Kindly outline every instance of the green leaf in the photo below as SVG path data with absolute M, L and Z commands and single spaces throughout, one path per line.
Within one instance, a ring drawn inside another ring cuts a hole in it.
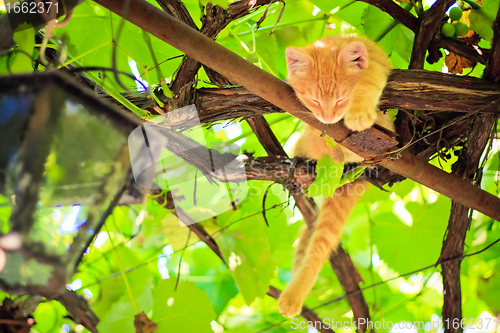
M 339 182 L 342 175 L 343 169 L 343 163 L 335 163 L 331 157 L 326 155 L 317 161 L 316 169 L 316 178 L 309 188 L 308 196 L 312 197 L 320 195 L 323 195 L 327 197 L 330 197 L 334 195 L 335 191 L 339 186 Z
M 267 34 L 259 34 L 256 38 L 256 50 L 262 59 L 263 63 L 261 65 L 262 69 L 277 75 L 278 71 L 278 63 L 279 59 L 275 56 L 278 52 L 278 48 L 276 40 L 276 36 Z
M 494 171 L 499 171 L 500 169 L 500 154 L 497 152 L 494 154 L 488 159 L 489 163 L 487 167 L 487 170 Z
M 32 56 L 35 44 L 35 32 L 33 28 L 24 24 L 18 28 L 21 29 L 13 34 L 13 38 L 18 47 L 17 48 L 17 53 L 15 56 L 15 58 L 10 67 L 10 71 L 13 73 L 31 72 L 33 71 L 31 54 Z
M 62 324 L 63 317 L 68 313 L 62 304 L 56 301 L 51 301 L 49 302 L 40 303 L 37 307 L 33 315 L 35 320 L 36 324 L 33 328 L 37 331 L 47 333 L 56 333 L 60 332 L 60 328 Z
M 384 34 L 390 26 L 394 23 L 394 19 L 388 14 L 384 12 L 380 9 L 374 6 L 368 6 L 364 12 L 362 16 L 362 24 L 366 37 L 373 40 L 378 40 L 385 36 Z
M 135 298 L 139 305 L 144 286 L 152 278 L 152 274 L 148 267 L 141 264 L 142 262 L 137 251 L 124 246 L 116 248 L 122 265 L 125 271 L 133 269 L 126 274 L 127 280 L 131 288 L 133 297 Z M 93 306 L 93 310 L 102 318 L 110 312 L 112 304 L 121 300 L 131 302 L 126 285 L 121 274 L 113 278 L 103 281 L 100 285 L 101 288 L 98 301 Z M 105 260 L 100 258 L 98 262 L 92 261 L 91 270 L 97 267 L 104 271 L 104 276 L 109 276 L 109 273 L 115 273 L 120 271 L 119 267 L 116 261 L 116 257 L 115 253 L 110 252 L 109 257 Z M 108 273 L 105 269 L 111 266 Z
M 117 229 L 118 230 L 123 233 L 126 237 L 130 237 L 133 233 L 134 220 L 134 211 L 129 208 L 131 207 L 123 206 L 118 206 L 113 209 L 113 215 L 111 219 L 114 223 Z
M 270 280 L 274 274 L 275 264 L 272 257 L 268 238 L 264 230 L 265 225 L 261 219 L 252 218 L 246 219 L 233 224 L 222 231 L 217 239 L 219 245 L 225 261 L 228 265 L 238 288 L 244 297 L 246 304 L 250 305 L 254 301 L 256 297 L 264 297 L 267 292 Z M 232 217 L 224 219 L 230 214 L 223 214 L 219 216 L 217 220 L 225 221 L 230 223 L 250 214 L 244 213 L 235 213 Z M 248 204 L 255 197 L 250 193 L 242 205 Z M 270 214 L 270 210 L 266 213 Z
M 477 33 L 483 38 L 490 42 L 492 41 L 493 34 L 492 25 L 498 11 L 500 0 L 484 0 L 482 5 L 480 9 L 476 10 L 472 10 L 469 16 L 470 24 L 470 29 L 474 30 Z
M 115 331 L 123 333 L 134 333 L 135 331 L 133 324 L 136 313 L 133 304 L 129 301 L 120 301 L 113 304 L 106 316 L 102 318 L 97 327 L 98 331 L 107 332 Z
M 220 315 L 231 299 L 239 292 L 230 272 L 222 261 L 207 245 L 203 247 L 197 248 L 192 251 L 192 258 L 188 257 L 189 252 L 186 252 L 183 258 L 184 262 L 189 262 L 190 275 L 195 276 L 201 276 L 207 278 L 207 280 L 195 281 L 196 287 L 206 292 L 209 300 L 212 304 L 213 308 L 217 315 Z
M 450 206 L 450 200 L 443 196 L 439 196 L 438 200 L 434 203 L 421 205 L 412 201 L 406 205 L 406 210 L 410 213 L 413 218 L 413 224 L 409 226 L 393 214 L 388 213 L 384 213 L 374 217 L 373 233 L 374 243 L 377 247 L 380 258 L 390 267 L 400 273 L 405 273 L 434 263 L 439 257 L 441 249 L 443 237 L 448 221 Z
M 136 310 L 128 293 L 125 293 L 119 300 L 112 305 L 110 310 L 107 315 L 102 317 L 97 327 L 99 331 L 104 332 L 134 333 L 136 331 L 134 327 L 134 319 L 136 314 Z M 145 280 L 142 285 L 137 285 L 132 293 L 139 308 L 139 311 L 149 312 L 153 303 L 152 294 L 151 295 L 152 284 Z
M 337 6 L 336 2 L 334 2 L 327 0 L 311 0 L 312 5 L 313 4 L 320 9 L 321 9 L 322 12 L 326 12 L 326 13 L 330 12 L 333 8 L 337 7 Z
M 206 293 L 196 288 L 194 283 L 186 281 L 181 281 L 178 286 L 176 291 L 174 291 L 176 282 L 174 278 L 166 280 L 161 280 L 153 290 L 153 312 L 152 321 L 158 324 L 157 333 L 178 332 L 202 332 L 212 333 L 210 322 L 217 317 L 212 309 L 212 304 L 208 301 Z
M 345 22 L 354 27 L 360 27 L 362 24 L 362 15 L 359 14 L 364 12 L 366 8 L 370 6 L 369 4 L 358 1 L 347 0 L 343 0 L 336 3 L 339 9 L 337 12 L 333 13 L 333 16 Z M 339 22 L 335 24 L 341 24 Z
M 87 1 L 74 8 L 71 24 L 55 30 L 55 34 L 59 37 L 65 37 L 69 43 L 68 51 L 82 66 L 99 66 L 112 68 L 112 41 L 115 36 L 122 18 L 112 13 L 108 10 L 92 2 Z M 154 62 L 142 36 L 142 30 L 126 20 L 119 38 L 116 56 L 118 70 L 131 73 L 128 63 L 131 58 L 136 62 L 140 73 L 146 72 L 149 77 L 150 73 L 140 66 L 154 67 Z M 151 35 L 151 42 L 162 71 L 165 75 L 170 76 L 176 69 L 180 60 L 164 61 L 182 53 Z M 135 83 L 123 75 L 119 77 L 127 87 L 135 87 Z M 105 73 L 107 79 L 114 81 L 112 73 Z M 160 84 L 154 81 L 150 83 Z
M 279 59 L 286 59 L 285 52 L 286 48 L 290 46 L 303 47 L 307 45 L 307 43 L 300 29 L 296 26 L 289 26 L 281 29 L 276 30 L 274 34 L 272 34 L 276 36 L 276 40 L 278 44 L 278 52 L 275 56 Z M 280 78 L 286 78 L 287 74 L 287 69 L 285 61 L 278 61 L 278 72 Z M 278 135 L 279 133 L 274 132 Z
M 408 63 L 411 55 L 414 33 L 403 25 L 395 20 L 389 15 L 378 8 L 370 5 L 365 11 L 362 17 L 362 25 L 366 36 L 370 39 L 374 40 L 383 49 L 386 54 L 390 55 L 395 52 Z

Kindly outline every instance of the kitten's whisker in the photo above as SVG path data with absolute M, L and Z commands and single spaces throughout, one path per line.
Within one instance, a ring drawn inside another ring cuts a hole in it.
M 296 110 L 292 112 L 297 113 L 302 113 L 307 115 L 311 115 L 314 114 L 310 111 L 308 111 Z

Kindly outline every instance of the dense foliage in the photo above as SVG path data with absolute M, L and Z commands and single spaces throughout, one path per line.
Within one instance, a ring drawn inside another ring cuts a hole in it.
M 237 207 L 201 224 L 218 244 L 229 267 L 186 227 L 181 225 L 175 215 L 149 196 L 143 204 L 116 207 L 90 248 L 69 286 L 88 300 L 91 308 L 101 320 L 97 328 L 102 332 L 134 332 L 134 316 L 143 311 L 158 325 L 157 332 L 310 332 L 301 316 L 289 321 L 279 313 L 276 300 L 266 295 L 269 285 L 282 290 L 291 279 L 294 245 L 303 220 L 293 201 L 281 185 L 260 181 L 250 181 L 248 196 Z M 451 200 L 409 180 L 405 180 L 384 191 L 375 187 L 370 188 L 348 221 L 342 243 L 359 271 L 364 296 L 369 306 L 372 321 L 438 323 L 443 305 L 443 287 L 439 267 L 432 266 L 439 257 L 450 213 Z M 378 8 L 359 1 L 291 0 L 271 4 L 265 20 L 257 30 L 256 23 L 264 14 L 265 7 L 231 23 L 218 35 L 217 42 L 279 78 L 286 79 L 285 49 L 289 46 L 304 46 L 326 35 L 357 33 L 376 41 L 389 56 L 395 68 L 407 69 L 410 59 L 414 33 Z M 76 7 L 69 25 L 54 31 L 67 49 L 68 57 L 62 65 L 112 67 L 112 39 L 123 19 L 89 0 Z M 118 43 L 116 61 L 118 70 L 141 75 L 141 79 L 152 86 L 158 85 L 162 76 L 169 82 L 180 63 L 180 52 L 125 21 Z M 481 253 L 465 258 L 462 265 L 463 316 L 470 325 L 500 315 L 500 246 L 496 245 Z M 349 321 L 353 316 L 343 290 L 329 264 L 325 264 L 306 302 L 320 317 L 335 321 Z M 245 120 L 217 124 L 204 130 L 208 142 L 232 142 L 260 157 L 267 154 Z M 34 314 L 36 322 L 32 332 L 87 332 L 66 317 L 67 311 L 56 300 L 39 304 Z M 466 241 L 466 254 L 478 251 L 500 237 L 500 223 L 475 212 Z M 460 19 L 483 37 L 479 45 L 488 49 L 492 38 L 491 25 L 499 6 L 498 0 L 484 0 L 484 13 L 465 11 Z M 291 116 L 267 115 L 267 120 L 286 151 L 290 152 L 303 125 Z M 491 193 L 498 194 L 498 142 L 495 138 L 486 161 L 481 187 Z M 91 77 L 110 95 L 123 91 L 109 73 L 100 77 L 94 72 Z M 185 4 L 195 22 L 199 22 L 204 7 L 198 1 L 186 0 Z M 449 151 L 446 159 L 437 156 L 431 163 L 448 171 L 456 158 L 453 151 Z M 437 63 L 425 65 L 425 69 L 448 72 L 442 57 Z M 197 87 L 209 87 L 208 78 L 202 68 L 197 77 Z M 474 68 L 464 69 L 465 74 L 481 77 L 484 66 L 478 63 Z M 415 329 L 419 332 L 441 330 L 429 324 Z M 0 73 L 7 74 L 6 56 L 0 59 Z M 262 213 L 264 193 L 269 188 L 265 203 L 268 227 Z M 130 89 L 136 89 L 135 83 L 127 78 L 122 79 Z M 412 4 L 404 2 L 400 5 L 415 14 Z M 32 39 L 35 32 L 29 29 L 22 32 Z M 0 217 L 5 220 L 10 212 L 3 210 Z M 492 321 L 486 331 L 496 331 Z M 427 9 L 432 3 L 424 1 L 423 8 Z M 285 10 L 277 23 L 283 5 Z

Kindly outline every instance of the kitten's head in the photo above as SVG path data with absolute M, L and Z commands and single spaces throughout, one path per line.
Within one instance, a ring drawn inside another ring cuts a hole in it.
M 363 75 L 368 65 L 368 58 L 365 45 L 359 41 L 337 40 L 333 43 L 327 40 L 321 40 L 306 48 L 299 48 L 291 47 L 286 50 L 286 54 L 288 73 L 288 82 L 294 89 L 300 101 L 323 123 L 335 123 L 342 119 L 350 103 L 351 93 L 355 85 Z

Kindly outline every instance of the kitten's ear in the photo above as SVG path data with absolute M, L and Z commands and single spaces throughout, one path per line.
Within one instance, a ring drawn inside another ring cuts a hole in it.
M 338 64 L 342 63 L 347 64 L 350 66 L 354 66 L 360 69 L 365 69 L 368 65 L 368 58 L 366 48 L 362 42 L 356 41 L 350 43 L 343 49 L 339 55 L 338 60 Z
M 298 74 L 305 72 L 311 68 L 313 62 L 312 58 L 307 54 L 302 51 L 298 48 L 292 47 L 286 48 L 286 57 L 288 73 L 289 75 Z

